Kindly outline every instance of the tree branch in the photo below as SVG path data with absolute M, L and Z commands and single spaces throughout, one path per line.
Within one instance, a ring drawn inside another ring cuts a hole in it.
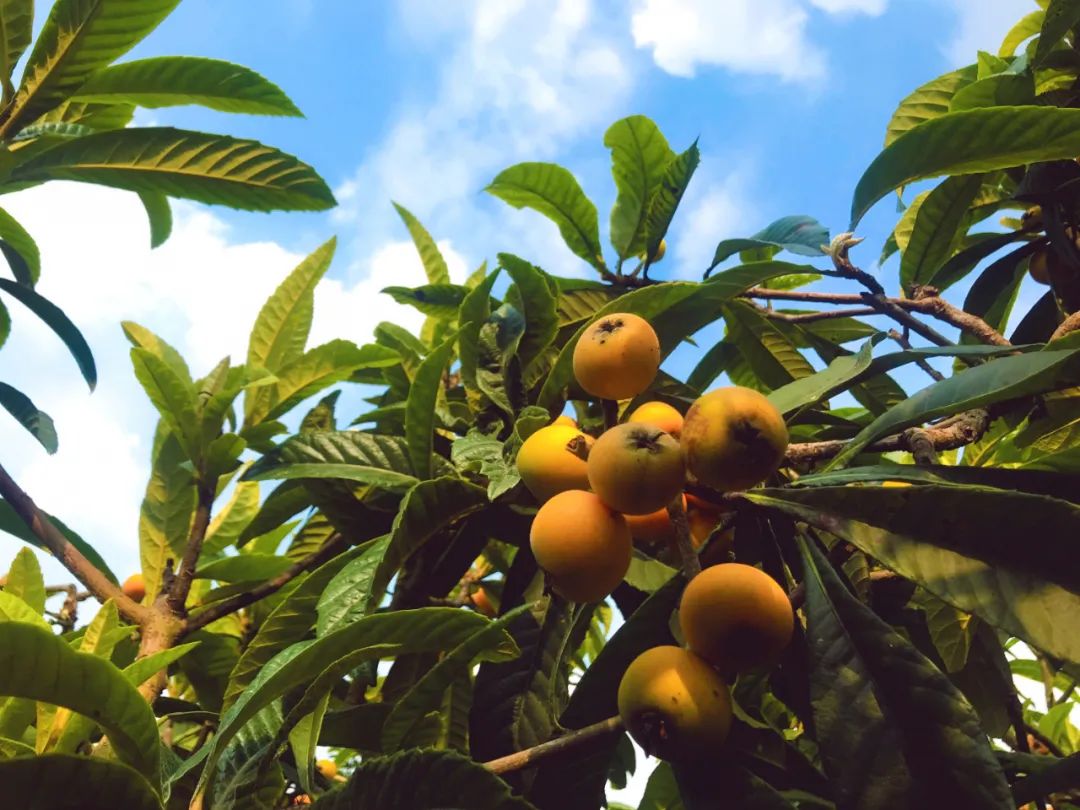
M 759 306 L 755 304 L 755 308 L 770 319 L 792 323 L 804 323 L 843 318 L 881 314 L 872 307 L 858 307 L 845 309 L 791 313 L 785 313 Z
M 140 624 L 145 621 L 149 613 L 148 609 L 128 597 L 76 548 L 35 504 L 28 494 L 19 487 L 2 466 L 0 466 L 0 496 L 9 503 L 22 521 L 50 552 L 102 603 L 110 599 L 114 601 L 120 613 L 129 620 Z
M 929 315 L 952 325 L 987 345 L 1008 346 L 1012 344 L 995 329 L 982 319 L 955 306 L 941 298 L 933 288 L 924 287 L 915 289 L 911 309 Z
M 272 594 L 280 589 L 301 574 L 317 567 L 337 554 L 345 544 L 345 537 L 335 532 L 319 549 L 298 561 L 281 574 L 257 586 L 251 590 L 212 604 L 188 618 L 180 635 L 185 636 L 225 616 L 235 612 Z
M 1050 342 L 1060 339 L 1073 332 L 1080 330 L 1080 310 L 1068 316 L 1057 328 L 1052 334 L 1050 338 Z
M 216 496 L 217 479 L 197 484 L 197 504 L 191 529 L 184 553 L 168 595 L 167 604 L 175 616 L 182 617 L 186 614 L 186 601 L 192 585 L 202 547 L 210 521 L 213 502 Z
M 935 369 L 924 359 L 917 359 L 914 363 L 936 382 L 944 381 L 945 376 Z M 891 328 L 888 333 L 889 337 L 904 349 L 909 351 L 913 349 L 912 345 L 906 334 L 907 330 L 903 333 Z
M 962 413 L 956 418 L 928 428 L 923 431 L 935 451 L 954 449 L 976 442 L 987 430 L 990 420 L 988 412 L 982 408 Z M 811 463 L 836 456 L 847 446 L 847 442 L 842 440 L 827 441 L 793 444 L 789 446 L 784 461 L 786 465 Z M 898 434 L 874 442 L 866 448 L 866 452 L 910 451 L 910 447 L 905 434 Z
M 922 465 L 932 465 L 940 463 L 933 440 L 925 429 L 914 427 L 905 431 L 902 435 L 917 464 Z
M 484 763 L 484 767 L 496 774 L 502 774 L 520 770 L 537 765 L 544 761 L 576 750 L 593 742 L 622 732 L 624 728 L 620 716 L 615 716 L 599 722 L 571 732 L 539 745 Z

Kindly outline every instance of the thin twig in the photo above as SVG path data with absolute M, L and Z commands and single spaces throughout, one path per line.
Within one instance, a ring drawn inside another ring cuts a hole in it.
M 859 307 L 844 309 L 790 313 L 780 312 L 773 309 L 759 306 L 755 304 L 755 308 L 759 310 L 762 314 L 771 319 L 791 323 L 804 323 L 851 317 L 866 316 L 880 314 L 874 307 Z
M 687 581 L 691 580 L 702 570 L 699 556 L 693 545 L 687 517 L 683 500 L 684 495 L 680 492 L 667 507 L 669 518 L 675 533 L 676 543 L 682 566 Z
M 520 770 L 537 765 L 544 761 L 576 750 L 593 742 L 622 732 L 624 728 L 620 716 L 614 716 L 602 721 L 568 733 L 549 741 L 485 763 L 484 767 L 496 774 L 502 774 Z
M 917 366 L 921 369 L 936 382 L 944 381 L 945 376 L 931 366 L 925 359 L 920 358 L 915 361 Z M 892 328 L 888 333 L 889 337 L 893 340 L 905 350 L 913 350 L 913 347 L 906 333 L 902 333 Z
M 213 502 L 216 496 L 217 480 L 200 482 L 197 487 L 197 504 L 188 540 L 174 581 L 170 589 L 167 602 L 174 615 L 182 617 L 186 611 L 185 604 L 195 576 L 198 561 L 210 522 Z
M 251 590 L 210 605 L 204 610 L 189 617 L 184 626 L 181 637 L 191 633 L 225 616 L 235 612 L 274 593 L 301 574 L 317 567 L 334 556 L 345 544 L 345 537 L 335 532 L 319 549 L 298 561 L 281 574 L 257 586 Z
M 618 402 L 614 400 L 602 399 L 601 403 L 603 414 L 605 432 L 618 424 L 619 413 L 618 410 Z
M 129 598 L 77 549 L 37 506 L 26 492 L 22 490 L 0 465 L 0 496 L 11 505 L 16 514 L 45 547 L 101 602 L 113 599 L 120 613 L 131 621 L 141 623 L 148 614 L 148 609 Z

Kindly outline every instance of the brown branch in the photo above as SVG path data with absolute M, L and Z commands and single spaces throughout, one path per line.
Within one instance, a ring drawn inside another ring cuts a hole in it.
M 754 305 L 762 314 L 771 319 L 791 323 L 804 323 L 843 318 L 881 314 L 872 307 L 858 307 L 845 309 L 791 313 L 786 313 Z
M 751 287 L 742 293 L 740 297 L 751 299 L 776 300 L 820 304 L 841 304 L 858 305 L 863 303 L 863 295 L 856 293 L 827 293 L 792 290 L 775 290 L 758 287 Z M 903 299 L 897 303 L 902 303 Z
M 142 623 L 148 615 L 148 609 L 129 598 L 74 546 L 40 509 L 34 503 L 28 494 L 19 487 L 2 466 L 0 466 L 0 496 L 11 505 L 18 516 L 47 550 L 52 553 L 102 604 L 109 599 L 113 599 L 120 613 L 131 621 Z
M 680 492 L 667 507 L 669 518 L 675 533 L 676 544 L 685 577 L 689 581 L 702 571 L 700 559 L 693 545 L 685 508 L 683 500 L 684 495 Z
M 1012 344 L 995 329 L 982 319 L 955 306 L 941 298 L 933 288 L 923 287 L 915 290 L 910 309 L 936 318 L 952 325 L 983 343 L 989 345 L 1008 346 Z
M 614 400 L 602 399 L 601 403 L 603 415 L 604 427 L 605 432 L 618 424 L 619 415 L 618 402 Z
M 956 418 L 928 428 L 924 431 L 934 450 L 939 451 L 959 448 L 977 441 L 989 427 L 989 414 L 983 408 L 962 413 Z M 824 460 L 838 455 L 849 443 L 842 440 L 825 441 L 793 444 L 788 447 L 784 462 L 786 465 L 803 464 Z M 880 440 L 869 445 L 864 452 L 910 451 L 905 434 L 897 434 Z
M 1080 310 L 1068 316 L 1055 330 L 1050 337 L 1050 342 L 1060 339 L 1073 332 L 1080 330 Z
M 276 592 L 301 574 L 317 567 L 337 554 L 345 544 L 345 537 L 335 532 L 319 549 L 298 561 L 282 573 L 248 591 L 209 605 L 203 610 L 189 617 L 185 623 L 180 636 L 185 636 L 225 616 L 235 612 Z
M 520 770 L 537 765 L 546 760 L 572 752 L 599 739 L 603 739 L 622 732 L 624 728 L 620 716 L 615 716 L 599 722 L 571 732 L 539 745 L 484 763 L 484 767 L 496 774 L 502 774 Z
M 914 427 L 903 432 L 902 436 L 917 465 L 932 465 L 940 463 L 933 440 L 925 429 Z
M 217 479 L 197 484 L 197 504 L 188 540 L 174 580 L 168 594 L 167 605 L 175 616 L 181 617 L 186 614 L 186 601 L 194 579 L 199 558 L 210 522 L 213 502 L 216 496 Z

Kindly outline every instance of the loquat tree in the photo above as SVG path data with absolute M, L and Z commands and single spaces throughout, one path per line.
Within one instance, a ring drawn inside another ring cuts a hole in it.
M 597 279 L 559 278 L 508 252 L 457 285 L 427 230 L 399 205 L 429 283 L 384 291 L 427 316 L 419 335 L 385 322 L 366 346 L 338 340 L 308 349 L 314 289 L 332 261 L 333 241 L 305 258 L 267 301 L 253 326 L 247 358 L 195 378 L 179 353 L 142 325 L 126 324 L 134 370 L 160 417 L 138 533 L 142 570 L 123 587 L 91 546 L 0 474 L 0 527 L 61 559 L 82 586 L 46 588 L 33 552 L 19 552 L 0 593 L 0 781 L 23 807 L 119 806 L 137 808 L 338 808 L 594 810 L 640 766 L 633 743 L 658 760 L 639 808 L 725 808 L 1070 807 L 1080 792 L 1080 734 L 1071 721 L 1080 669 L 1080 589 L 1075 542 L 1080 533 L 1080 216 L 1079 1 L 1052 0 L 1022 19 L 997 53 L 925 84 L 901 102 L 888 127 L 885 146 L 856 185 L 849 228 L 834 238 L 812 217 L 786 216 L 751 237 L 725 240 L 702 263 L 702 281 L 661 279 L 665 237 L 699 161 L 696 143 L 678 153 L 649 118 L 625 117 L 605 132 L 617 192 L 605 251 L 596 207 L 564 167 L 524 162 L 499 173 L 487 190 L 508 204 L 547 216 Z M 909 199 L 872 275 L 854 262 L 857 225 L 874 203 L 913 184 L 941 178 Z M 363 385 L 370 409 L 343 424 L 334 385 Z M 1020 289 L 1049 286 L 1029 312 L 1013 313 Z M 83 627 L 74 615 L 84 592 L 104 605 Z M 1022 678 L 1045 691 L 1045 712 L 1016 686 Z M 284 421 L 317 394 L 292 436 Z M 66 599 L 60 611 L 45 610 L 53 591 Z

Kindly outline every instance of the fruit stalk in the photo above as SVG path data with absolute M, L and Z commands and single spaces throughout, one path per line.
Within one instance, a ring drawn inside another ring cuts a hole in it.
M 601 400 L 604 422 L 604 431 L 609 430 L 617 425 L 619 420 L 618 407 L 618 402 L 614 400 L 604 399 Z
M 596 740 L 605 738 L 622 732 L 624 728 L 621 717 L 614 716 L 543 743 L 485 763 L 484 767 L 496 774 L 502 774 L 516 771 L 539 764 L 544 761 L 575 750 Z
M 667 509 L 675 535 L 677 547 L 685 577 L 689 581 L 702 571 L 701 564 L 697 552 L 694 548 L 691 536 L 682 493 L 672 500 Z

